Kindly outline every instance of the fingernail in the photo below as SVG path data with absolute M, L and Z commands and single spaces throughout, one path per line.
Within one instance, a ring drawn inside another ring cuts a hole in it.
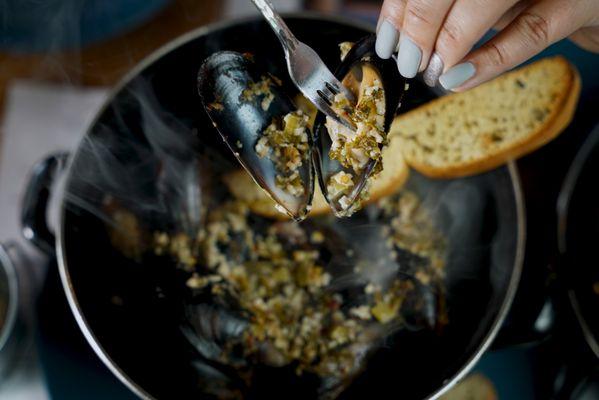
M 438 80 L 443 71 L 444 64 L 440 56 L 435 52 L 431 57 L 429 63 L 427 67 L 423 73 L 423 79 L 426 84 L 430 87 L 436 86 Z
M 448 70 L 443 74 L 439 77 L 439 81 L 442 86 L 447 90 L 451 90 L 458 87 L 468 80 L 473 77 L 476 71 L 474 65 L 470 62 L 467 62 L 456 65 Z
M 375 46 L 375 50 L 378 56 L 383 59 L 387 59 L 391 57 L 392 54 L 397 45 L 399 37 L 399 33 L 393 25 L 393 24 L 386 20 L 382 22 L 382 23 L 378 31 Z
M 418 46 L 406 35 L 401 35 L 399 43 L 399 50 L 397 60 L 398 67 L 400 74 L 406 78 L 411 78 L 415 77 L 419 69 L 422 57 L 422 52 Z

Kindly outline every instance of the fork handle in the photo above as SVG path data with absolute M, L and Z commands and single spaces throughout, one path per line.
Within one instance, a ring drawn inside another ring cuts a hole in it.
M 297 39 L 290 30 L 279 14 L 275 11 L 273 6 L 269 0 L 251 0 L 260 11 L 275 33 L 280 41 L 286 53 L 294 50 L 299 43 Z

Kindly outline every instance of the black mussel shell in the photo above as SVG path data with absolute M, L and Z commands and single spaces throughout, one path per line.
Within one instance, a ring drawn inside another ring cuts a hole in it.
M 355 67 L 363 63 L 367 63 L 374 67 L 381 79 L 385 96 L 385 110 L 384 129 L 388 132 L 405 91 L 405 80 L 399 73 L 396 62 L 392 59 L 382 59 L 377 56 L 375 50 L 376 35 L 369 35 L 356 42 L 334 73 L 341 82 L 349 73 L 355 73 Z M 314 124 L 314 136 L 315 148 L 313 154 L 316 171 L 322 191 L 329 204 L 337 216 L 346 216 L 346 210 L 336 201 L 328 198 L 327 183 L 332 176 L 341 171 L 345 171 L 353 176 L 355 185 L 349 197 L 351 205 L 358 199 L 376 165 L 376 161 L 370 161 L 358 177 L 351 168 L 345 168 L 337 161 L 330 158 L 329 153 L 332 143 L 325 125 L 326 119 L 324 113 L 318 113 Z
M 265 110 L 262 103 L 263 96 L 255 96 L 252 100 L 242 97 L 243 92 L 253 83 L 259 82 L 262 78 L 268 76 L 267 71 L 261 71 L 253 61 L 251 56 L 231 51 L 222 51 L 214 54 L 205 60 L 198 74 L 198 89 L 205 109 L 220 134 L 237 159 L 259 185 L 293 218 L 299 220 L 306 216 L 308 207 L 312 199 L 314 184 L 311 150 L 313 146 L 311 135 L 308 133 L 309 147 L 309 154 L 305 154 L 302 164 L 298 169 L 304 189 L 304 195 L 295 196 L 278 187 L 275 180 L 278 173 L 276 166 L 268 157 L 260 158 L 255 149 L 256 144 L 272 121 L 298 109 L 278 84 L 269 85 L 270 92 L 275 96 Z

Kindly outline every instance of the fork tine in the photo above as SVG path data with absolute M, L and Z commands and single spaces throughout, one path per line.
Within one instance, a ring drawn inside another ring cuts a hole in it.
M 337 93 L 342 92 L 348 100 L 353 101 L 355 101 L 355 97 L 353 93 L 344 86 L 335 78 L 334 81 L 329 81 L 325 82 L 325 85 L 329 85 L 331 86 L 333 90 L 331 91 L 336 91 Z
M 355 102 L 355 97 L 353 93 L 348 89 L 344 86 L 342 84 L 340 89 L 348 100 Z
M 355 101 L 355 97 L 353 93 L 344 86 L 331 72 L 327 69 L 324 74 L 322 84 L 326 87 L 333 92 L 337 93 L 342 92 L 349 101 Z
M 355 130 L 355 128 L 349 121 L 344 118 L 341 118 L 322 98 L 318 98 L 313 101 L 317 108 L 327 116 L 351 130 Z
M 341 83 L 331 72 L 315 51 L 304 43 L 298 42 L 296 48 L 286 53 L 287 62 L 290 76 L 295 84 L 306 97 L 323 113 L 334 120 L 352 130 L 356 129 L 352 122 L 340 116 L 332 108 L 335 97 L 338 93 L 343 92 L 350 101 L 355 101 L 355 96 L 348 90 Z
M 335 85 L 328 82 L 325 82 L 325 85 L 328 90 L 334 94 L 338 94 L 340 92 L 339 88 L 335 86 Z
M 337 93 L 341 91 L 342 90 L 341 87 L 343 85 L 334 81 L 332 82 L 326 82 L 326 84 L 331 86 Z
M 331 105 L 335 103 L 335 101 L 336 93 L 332 91 L 327 87 L 325 87 L 324 90 L 318 90 L 318 92 L 321 92 L 326 98 L 330 103 Z
M 327 91 L 318 90 L 316 91 L 319 96 L 324 99 L 331 105 L 333 104 L 334 100 L 334 95 Z
M 335 92 L 328 87 L 328 83 L 325 83 L 325 91 L 324 91 L 327 95 L 327 97 L 332 97 L 330 98 L 334 99 L 336 92 Z

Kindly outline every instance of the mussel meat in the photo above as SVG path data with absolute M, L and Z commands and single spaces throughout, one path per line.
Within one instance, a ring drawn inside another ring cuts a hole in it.
M 386 143 L 386 136 L 405 91 L 405 81 L 398 72 L 396 64 L 392 59 L 382 60 L 375 53 L 375 36 L 371 35 L 359 40 L 347 53 L 334 75 L 356 94 L 357 103 L 353 104 L 342 96 L 337 96 L 332 107 L 352 121 L 357 129 L 352 131 L 319 113 L 316 118 L 314 130 L 315 140 L 314 162 L 322 192 L 337 216 L 348 216 L 360 207 L 360 202 L 368 195 L 362 191 L 367 187 L 368 179 L 382 170 L 381 150 Z
M 351 90 L 357 100 L 355 104 L 341 93 L 336 96 L 331 106 L 356 127 L 355 131 L 318 113 L 314 123 L 314 142 L 309 130 L 311 123 L 309 115 L 296 107 L 276 77 L 260 71 L 250 56 L 230 51 L 215 53 L 203 63 L 198 76 L 198 87 L 205 109 L 223 138 L 242 165 L 259 185 L 278 203 L 278 207 L 296 220 L 306 218 L 313 195 L 313 163 L 315 168 L 323 194 L 336 216 L 348 216 L 360 208 L 369 179 L 382 170 L 381 150 L 386 143 L 386 136 L 405 89 L 405 83 L 392 60 L 379 59 L 375 52 L 375 36 L 371 35 L 359 40 L 348 52 L 334 74 Z

